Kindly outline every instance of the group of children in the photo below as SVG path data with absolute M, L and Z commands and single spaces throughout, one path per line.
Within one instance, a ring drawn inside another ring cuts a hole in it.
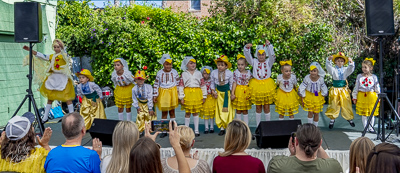
M 356 113 L 362 116 L 362 121 L 365 128 L 367 121 L 367 117 L 371 114 L 380 89 L 377 77 L 372 72 L 375 61 L 371 58 L 366 58 L 362 64 L 362 73 L 357 76 L 356 84 L 351 97 L 346 78 L 354 71 L 354 62 L 341 52 L 326 59 L 326 68 L 333 78 L 333 86 L 329 91 L 324 82 L 325 72 L 319 63 L 313 61 L 309 67 L 310 74 L 305 77 L 301 85 L 297 88 L 297 78 L 292 72 L 292 60 L 279 61 L 282 73 L 277 76 L 276 83 L 271 77 L 271 69 L 276 59 L 272 44 L 267 39 L 265 44 L 256 46 L 255 59 L 251 54 L 252 43 L 245 45 L 243 51 L 244 55 L 238 54 L 237 59 L 237 68 L 233 73 L 229 70 L 232 66 L 227 56 L 223 55 L 214 60 L 218 68 L 214 70 L 208 66 L 203 66 L 199 72 L 196 67 L 196 60 L 190 56 L 185 57 L 181 64 L 182 75 L 172 68 L 172 59 L 168 54 L 164 54 L 158 62 L 164 66 L 158 72 L 153 86 L 145 83 L 147 77 L 144 70 L 138 70 L 134 75 L 129 71 L 127 62 L 121 58 L 113 60 L 114 68 L 111 78 L 115 86 L 115 103 L 118 108 L 118 118 L 123 121 L 123 112 L 125 107 L 127 120 L 131 120 L 131 106 L 135 107 L 137 111 L 136 123 L 140 131 L 144 130 L 145 122 L 157 119 L 155 111 L 156 106 L 162 113 L 162 120 L 167 120 L 168 114 L 171 120 L 175 120 L 175 110 L 180 102 L 182 110 L 185 110 L 185 125 L 189 127 L 191 114 L 194 121 L 195 135 L 199 137 L 199 117 L 205 120 L 205 134 L 214 132 L 214 120 L 220 130 L 219 135 L 224 135 L 226 126 L 235 118 L 235 108 L 237 119 L 241 119 L 248 124 L 248 112 L 252 104 L 257 105 L 255 114 L 257 127 L 261 120 L 261 112 L 264 111 L 266 121 L 270 121 L 270 104 L 275 103 L 275 110 L 279 115 L 279 120 L 283 120 L 286 115 L 292 120 L 297 112 L 300 104 L 308 114 L 308 122 L 318 125 L 319 115 L 325 102 L 324 96 L 329 95 L 329 105 L 325 114 L 330 118 L 329 128 L 333 128 L 336 119 L 341 111 L 341 115 L 354 127 L 354 116 L 351 105 L 351 100 L 356 106 Z M 86 127 L 90 128 L 92 118 L 105 118 L 104 109 L 101 102 L 102 97 L 100 88 L 94 83 L 90 71 L 84 69 L 78 73 L 80 83 L 77 87 L 77 94 L 83 96 L 84 101 L 81 113 L 85 118 Z M 60 87 L 53 85 L 49 81 L 44 81 L 44 96 L 48 96 L 49 101 L 54 100 L 51 96 L 49 91 L 57 91 L 69 95 L 73 91 L 69 86 L 69 78 L 51 78 L 51 80 L 66 79 Z M 64 58 L 57 45 L 63 43 L 59 40 L 53 44 L 57 59 L 54 64 L 53 55 L 48 58 L 39 54 L 44 59 L 51 61 L 49 71 L 50 75 L 48 80 L 54 75 L 66 75 L 57 69 L 66 67 L 57 65 L 58 60 Z M 253 71 L 245 70 L 249 63 L 253 67 Z M 159 137 L 164 138 L 168 134 L 164 133 Z M 379 111 L 375 110 L 374 116 L 377 116 Z M 46 105 L 46 120 L 48 113 Z M 368 130 L 373 131 L 372 125 Z M 73 97 L 67 97 L 67 101 Z

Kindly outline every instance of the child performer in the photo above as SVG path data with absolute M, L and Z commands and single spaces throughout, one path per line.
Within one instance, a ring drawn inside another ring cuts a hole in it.
M 212 83 L 211 80 L 210 75 L 213 70 L 211 67 L 207 66 L 203 66 L 201 69 L 201 71 L 204 81 L 205 85 L 207 89 L 207 96 L 206 100 L 203 104 L 202 109 L 200 113 L 201 118 L 204 119 L 205 129 L 204 134 L 213 133 L 214 133 L 214 120 L 216 105 L 216 99 L 212 96 L 211 83 Z
M 167 120 L 168 113 L 170 116 L 170 120 L 175 120 L 175 108 L 178 107 L 179 102 L 178 101 L 178 97 L 177 86 L 179 83 L 179 76 L 176 70 L 172 68 L 172 60 L 169 54 L 164 54 L 160 59 L 159 63 L 163 65 L 163 69 L 159 70 L 157 73 L 153 88 L 153 101 L 156 103 L 159 110 L 162 111 L 162 120 Z M 167 132 L 163 132 L 159 138 L 163 138 L 167 136 Z
M 264 109 L 265 117 L 265 121 L 270 121 L 270 105 L 274 102 L 276 94 L 276 85 L 273 79 L 271 79 L 271 69 L 276 57 L 274 53 L 273 47 L 267 39 L 265 45 L 258 45 L 256 50 L 255 57 L 258 59 L 253 59 L 251 55 L 250 49 L 252 46 L 252 44 L 247 44 L 244 48 L 244 54 L 246 58 L 247 62 L 253 66 L 253 78 L 249 84 L 251 96 L 251 102 L 256 105 L 256 115 L 257 127 L 261 120 L 261 113 Z M 268 62 L 266 58 L 268 52 Z
M 76 73 L 76 76 L 78 76 L 80 84 L 77 85 L 77 95 L 82 97 L 82 102 L 80 110 L 80 115 L 82 115 L 84 119 L 86 128 L 86 130 L 90 129 L 91 126 L 94 119 L 95 118 L 107 119 L 106 118 L 104 107 L 102 101 L 103 97 L 101 88 L 96 84 L 93 82 L 94 80 L 93 76 L 92 76 L 90 71 L 86 69 L 82 69 L 80 72 Z
M 218 135 L 223 136 L 225 133 L 225 129 L 229 123 L 233 120 L 234 116 L 234 110 L 231 104 L 231 98 L 230 100 L 231 91 L 230 91 L 233 84 L 233 73 L 226 68 L 232 68 L 232 64 L 228 60 L 228 56 L 222 55 L 219 59 L 214 60 L 217 65 L 218 70 L 214 70 L 211 74 L 212 81 L 211 86 L 213 95 L 217 100 L 215 115 L 216 119 L 216 123 L 220 131 Z
M 70 58 L 67 54 L 64 49 L 64 44 L 60 39 L 55 39 L 52 44 L 52 48 L 56 54 L 46 55 L 32 50 L 33 55 L 37 56 L 37 57 L 50 62 L 50 66 L 47 68 L 46 72 L 49 74 L 42 83 L 40 88 L 40 92 L 48 101 L 46 106 L 44 115 L 41 122 L 47 122 L 50 109 L 54 100 L 62 101 L 67 103 L 69 112 L 70 113 L 74 112 L 74 110 L 72 102 L 75 98 L 75 92 L 72 78 L 70 68 Z M 29 51 L 29 47 L 25 46 L 22 48 Z
M 145 123 L 157 119 L 157 117 L 153 108 L 153 89 L 151 85 L 144 83 L 147 78 L 145 74 L 145 71 L 141 71 L 139 70 L 135 73 L 134 77 L 136 84 L 133 88 L 132 91 L 133 105 L 137 110 L 137 115 L 136 124 L 138 128 L 139 132 L 143 132 L 145 128 Z M 146 65 L 143 69 L 147 69 Z
M 343 52 L 339 52 L 338 54 L 328 57 L 326 61 L 326 66 L 328 73 L 332 75 L 333 81 L 333 87 L 329 91 L 329 105 L 325 114 L 331 120 L 329 124 L 329 128 L 332 129 L 334 125 L 336 119 L 339 115 L 340 111 L 343 118 L 347 120 L 353 128 L 355 125 L 353 121 L 354 117 L 352 106 L 350 93 L 352 92 L 348 89 L 347 82 L 347 77 L 353 73 L 354 69 L 354 63 L 351 58 L 346 57 Z M 335 67 L 331 66 L 333 61 L 336 65 Z M 343 66 L 349 62 L 348 68 Z
M 324 96 L 326 96 L 328 92 L 327 87 L 324 82 L 325 71 L 323 71 L 323 70 L 319 63 L 315 62 L 312 62 L 310 66 L 310 74 L 305 77 L 302 83 L 299 88 L 299 93 L 301 97 L 303 109 L 308 112 L 308 123 L 314 123 L 315 126 L 318 126 L 319 116 L 319 112 L 321 112 L 323 107 L 323 105 L 325 102 Z
M 201 72 L 196 69 L 196 60 L 190 56 L 186 56 L 183 60 L 181 66 L 182 71 L 183 71 L 178 89 L 179 99 L 181 101 L 182 107 L 185 111 L 185 126 L 189 127 L 190 121 L 190 116 L 192 113 L 193 117 L 195 130 L 195 135 L 196 137 L 200 136 L 199 131 L 199 118 L 198 113 L 201 111 L 202 105 L 205 101 L 207 97 L 207 89 L 204 82 Z
M 279 120 L 284 120 L 284 116 L 289 116 L 289 120 L 294 120 L 294 114 L 298 114 L 299 102 L 299 97 L 297 93 L 296 84 L 297 86 L 297 81 L 296 76 L 292 73 L 291 68 L 292 70 L 292 61 L 290 60 L 286 60 L 284 61 L 280 61 L 281 69 L 282 74 L 279 74 L 277 78 L 277 82 L 276 82 L 279 87 L 277 90 L 277 97 L 275 103 L 275 111 L 280 114 L 279 115 Z
M 249 85 L 248 87 L 249 82 L 252 77 L 252 75 L 250 71 L 245 69 L 247 65 L 247 63 L 244 55 L 238 54 L 237 59 L 237 63 L 238 69 L 234 71 L 233 76 L 233 81 L 232 92 L 231 96 L 233 108 L 236 109 L 236 119 L 242 120 L 241 116 L 243 112 L 243 120 L 248 126 L 248 110 L 251 109 L 250 94 Z
M 119 120 L 123 120 L 124 118 L 123 116 L 124 106 L 126 110 L 126 115 L 127 121 L 131 121 L 132 117 L 131 115 L 132 97 L 132 89 L 134 86 L 134 79 L 132 73 L 129 71 L 127 62 L 122 58 L 118 58 L 114 60 L 114 70 L 112 74 L 111 79 L 113 81 L 115 88 L 114 95 L 115 99 L 115 103 L 118 108 L 118 114 Z
M 378 94 L 380 93 L 380 86 L 376 75 L 372 74 L 373 66 L 375 64 L 375 60 L 372 58 L 366 58 L 362 63 L 362 69 L 363 73 L 357 75 L 356 83 L 352 94 L 353 96 L 353 103 L 356 104 L 356 113 L 362 116 L 362 121 L 364 128 L 367 124 L 368 116 L 372 115 L 372 111 L 376 102 L 378 98 Z M 375 133 L 373 128 L 374 124 L 374 119 L 373 117 L 368 130 L 373 133 Z M 378 117 L 379 111 L 379 102 L 373 115 Z

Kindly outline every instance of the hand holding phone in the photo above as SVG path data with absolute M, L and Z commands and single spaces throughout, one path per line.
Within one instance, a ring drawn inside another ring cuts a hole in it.
M 168 133 L 169 129 L 169 124 L 170 120 L 154 120 L 152 121 L 151 122 L 151 127 L 152 131 L 167 131 Z M 173 127 L 172 131 L 174 128 L 174 124 L 172 124 L 172 129 Z

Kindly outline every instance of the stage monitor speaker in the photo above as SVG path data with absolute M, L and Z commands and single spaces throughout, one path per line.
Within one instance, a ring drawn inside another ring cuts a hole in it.
M 296 132 L 299 125 L 301 125 L 301 120 L 280 120 L 278 121 L 262 121 L 258 126 L 255 133 L 257 145 L 260 148 L 287 148 L 290 137 L 292 132 Z
M 120 122 L 120 120 L 119 120 L 99 119 L 95 118 L 89 131 L 92 138 L 99 138 L 103 145 L 108 145 L 112 146 L 112 137 L 114 129 L 118 122 Z
M 14 36 L 15 42 L 25 42 L 38 43 L 42 41 L 42 15 L 41 4 L 37 2 L 15 2 L 14 5 Z
M 366 17 L 367 35 L 370 36 L 376 36 L 393 35 L 395 34 L 394 27 L 394 21 L 393 4 L 393 0 L 365 0 L 365 11 Z

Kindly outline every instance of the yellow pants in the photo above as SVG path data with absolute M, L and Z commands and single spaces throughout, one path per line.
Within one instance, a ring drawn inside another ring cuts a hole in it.
M 351 120 L 354 119 L 354 116 L 352 108 L 351 98 L 349 89 L 345 87 L 338 88 L 334 87 L 332 87 L 329 91 L 329 105 L 325 114 L 328 118 L 333 119 L 334 119 L 338 118 L 340 111 L 343 118 L 347 120 Z
M 92 125 L 94 118 L 107 119 L 105 113 L 104 107 L 100 98 L 97 99 L 96 102 L 92 101 L 92 99 L 87 99 L 85 96 L 82 98 L 82 102 L 80 110 L 80 114 L 84 119 L 86 130 L 90 129 L 91 125 Z
M 145 128 L 145 122 L 148 122 L 153 120 L 157 120 L 157 116 L 150 116 L 149 111 L 149 109 L 147 103 L 144 103 L 138 102 L 138 105 L 141 111 L 137 115 L 136 124 L 138 128 L 139 132 L 143 132 Z M 156 113 L 156 111 L 153 112 Z
M 228 98 L 228 112 L 223 112 L 223 107 L 225 92 L 221 92 L 217 90 L 217 95 L 218 93 L 216 108 L 215 114 L 216 124 L 218 127 L 219 128 L 223 127 L 225 130 L 227 126 L 234 118 L 235 114 L 235 112 L 231 103 L 230 94 L 232 92 L 228 91 L 229 100 Z

